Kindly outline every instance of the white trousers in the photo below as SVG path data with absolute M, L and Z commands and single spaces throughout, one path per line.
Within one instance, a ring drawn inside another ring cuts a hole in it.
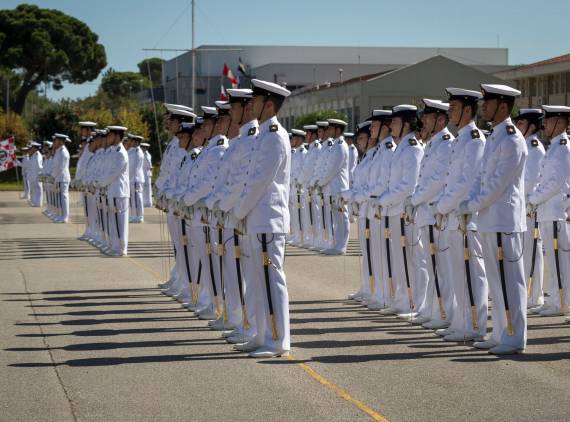
M 31 179 L 27 181 L 30 192 L 26 194 L 26 199 L 29 195 L 30 199 L 31 207 L 42 207 L 42 202 L 43 192 L 42 183 L 36 179 Z
M 488 314 L 488 286 L 480 232 L 467 231 L 467 242 L 469 250 L 469 270 L 471 286 L 471 296 L 467 281 L 467 271 L 464 248 L 465 244 L 463 232 L 459 230 L 446 230 L 446 241 L 448 248 L 444 255 L 447 268 L 447 277 L 455 298 L 453 311 L 449 320 L 453 330 L 475 336 L 482 336 L 486 334 Z M 470 296 L 473 298 L 474 311 L 472 311 Z M 474 324 L 473 313 L 476 314 Z
M 143 195 L 142 188 L 142 183 L 130 183 L 130 198 L 129 202 L 130 212 L 130 217 L 135 218 L 142 219 L 144 216 Z
M 333 233 L 331 233 L 333 240 L 332 248 L 338 251 L 346 252 L 348 244 L 350 223 L 347 206 L 345 205 L 340 206 L 333 203 L 332 208 L 332 222 L 331 226 Z
M 109 221 L 110 227 L 109 231 L 111 242 L 111 248 L 112 250 L 126 255 L 128 251 L 128 240 L 129 236 L 128 225 L 129 210 L 127 197 L 111 197 L 109 200 Z
M 265 237 L 266 254 L 269 264 L 264 268 L 263 248 L 264 234 L 252 234 L 247 236 L 251 249 L 251 259 L 254 269 L 251 273 L 252 277 L 251 286 L 256 296 L 256 311 L 255 315 L 257 330 L 254 340 L 258 345 L 275 349 L 290 350 L 290 334 L 289 301 L 284 268 L 285 234 L 267 233 Z M 272 312 L 270 312 L 270 299 L 272 306 Z
M 430 226 L 428 226 L 426 232 L 422 234 L 422 248 L 427 255 L 427 270 L 429 278 L 429 282 L 426 295 L 426 300 L 428 304 L 427 316 L 433 321 L 441 322 L 446 321 L 450 321 L 456 307 L 455 297 L 453 292 L 452 283 L 447 274 L 445 262 L 447 243 L 447 232 L 442 232 L 431 226 L 433 236 L 430 240 Z M 432 259 L 432 247 L 434 256 Z M 434 259 L 435 257 L 435 269 L 434 266 Z M 437 287 L 436 284 L 436 276 L 437 278 Z M 438 295 L 438 287 L 439 289 L 439 298 Z
M 534 218 L 527 218 L 527 230 L 524 236 L 524 254 L 525 278 L 529 284 L 528 299 L 528 307 L 544 305 L 544 296 L 543 292 L 544 278 L 544 265 L 543 242 L 539 227 L 538 230 L 534 258 L 534 268 L 532 264 L 533 255 L 535 223 Z M 530 281 L 531 273 L 532 269 L 532 282 Z
M 547 305 L 564 312 L 568 312 L 568 305 L 570 301 L 570 236 L 569 223 L 562 221 L 555 222 L 539 222 L 540 230 L 544 244 L 546 263 L 549 270 L 546 282 L 545 289 L 549 296 L 545 300 Z M 556 226 L 556 230 L 558 247 L 558 266 L 556 263 L 554 248 L 554 230 Z M 562 290 L 560 292 L 559 280 L 559 276 Z
M 63 218 L 66 222 L 69 218 L 69 182 L 56 182 L 57 186 L 57 193 L 59 204 L 59 216 Z
M 413 302 L 413 293 L 414 279 L 412 247 L 413 243 L 411 226 L 404 225 L 403 230 L 405 241 L 402 240 L 401 220 L 399 215 L 389 217 L 390 242 L 390 247 L 391 265 L 393 277 L 394 293 L 390 307 L 398 313 L 407 313 L 412 312 Z M 403 246 L 401 245 L 405 245 L 405 255 Z
M 315 226 L 315 221 L 314 210 L 312 204 L 309 208 L 310 201 L 307 193 L 303 192 L 301 196 L 302 207 L 302 211 L 303 239 L 303 246 L 307 247 L 311 247 L 316 245 L 315 238 L 316 233 Z
M 371 236 L 371 231 L 369 225 L 369 221 L 367 224 L 367 219 L 363 218 L 359 218 L 357 222 L 358 226 L 358 236 L 359 244 L 362 256 L 361 265 L 361 284 L 358 292 L 368 299 L 371 295 L 371 284 L 370 280 L 371 276 L 374 284 L 374 277 L 372 267 L 372 258 L 371 245 L 372 241 Z M 369 233 L 368 246 L 367 248 L 366 233 L 367 228 Z M 368 250 L 370 250 L 370 256 L 369 258 Z M 375 286 L 372 283 L 372 288 Z
M 393 287 L 393 278 L 390 284 L 388 266 L 388 259 L 386 253 L 385 222 L 384 218 L 370 218 L 372 270 L 374 278 L 374 286 L 373 301 L 379 303 L 385 307 L 390 306 L 392 297 L 391 294 L 391 284 Z
M 26 174 L 22 174 L 23 182 L 23 188 L 22 199 L 28 199 L 30 198 L 31 188 L 31 181 Z
M 146 207 L 152 207 L 152 201 L 153 203 L 152 194 L 152 185 L 150 177 L 146 177 L 143 186 L 142 194 L 143 196 L 143 206 Z
M 506 345 L 522 349 L 526 347 L 527 335 L 527 292 L 524 274 L 523 256 L 523 239 L 524 233 L 500 233 L 504 257 L 503 264 L 504 281 L 502 280 L 498 255 L 498 244 L 497 233 L 481 233 L 483 255 L 485 264 L 485 269 L 489 286 L 489 290 L 492 301 L 492 316 L 493 324 L 492 339 L 501 345 Z M 505 303 L 505 296 L 508 303 L 509 313 L 512 324 L 512 332 L 509 333 Z
M 197 298 L 197 308 L 202 309 L 211 306 L 212 301 L 210 295 L 210 289 L 208 285 L 210 282 L 209 274 L 207 270 L 206 261 L 206 250 L 204 228 L 203 226 L 188 226 L 191 262 L 191 270 L 193 286 L 192 289 L 196 292 Z
M 220 231 L 216 228 L 211 228 L 212 240 L 212 253 L 214 268 L 214 275 L 218 285 L 220 286 L 220 296 L 223 300 L 223 308 L 225 313 L 226 321 L 229 325 L 237 327 L 241 325 L 241 304 L 237 280 L 237 276 L 234 244 L 233 229 L 222 229 L 221 243 L 220 240 Z

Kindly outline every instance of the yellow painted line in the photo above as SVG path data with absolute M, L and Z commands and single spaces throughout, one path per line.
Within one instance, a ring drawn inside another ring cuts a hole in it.
M 151 274 L 159 280 L 160 280 L 164 277 L 162 275 L 154 270 L 148 266 L 129 256 L 126 256 L 130 261 L 144 270 Z
M 303 369 L 306 373 L 318 382 L 332 390 L 336 395 L 350 403 L 369 416 L 375 421 L 380 422 L 390 422 L 386 418 L 362 402 L 352 397 L 347 391 L 325 378 L 305 363 L 297 363 L 297 365 Z M 289 354 L 288 359 L 291 360 L 297 360 L 296 358 Z
M 362 402 L 354 398 L 344 389 L 325 378 L 307 364 L 303 363 L 297 363 L 297 365 L 305 371 L 308 375 L 321 384 L 327 387 L 335 393 L 339 397 L 350 403 L 364 413 L 371 417 L 374 421 L 381 422 L 390 422 L 386 418 Z M 128 259 L 136 265 L 156 277 L 160 280 L 163 276 L 148 266 L 131 257 L 127 256 Z M 287 359 L 293 361 L 297 359 L 290 354 Z

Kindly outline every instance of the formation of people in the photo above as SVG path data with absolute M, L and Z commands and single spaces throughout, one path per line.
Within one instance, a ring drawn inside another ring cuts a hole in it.
M 24 198 L 28 199 L 31 207 L 46 207 L 42 212 L 56 223 L 68 223 L 70 214 L 70 187 L 81 192 L 79 198 L 85 218 L 85 231 L 79 238 L 97 247 L 105 254 L 111 256 L 125 256 L 128 250 L 128 223 L 142 223 L 144 219 L 144 207 L 152 207 L 152 191 L 151 187 L 152 167 L 152 159 L 148 150 L 150 144 L 142 142 L 145 138 L 127 132 L 127 128 L 122 126 L 110 126 L 104 129 L 98 129 L 95 122 L 86 121 L 79 122 L 80 136 L 75 176 L 72 181 L 69 169 L 70 165 L 70 154 L 65 144 L 73 142 L 67 135 L 59 133 L 54 134 L 51 141 L 40 142 L 32 141 L 21 150 L 25 153 L 20 163 L 24 180 Z
M 237 349 L 257 358 L 284 356 L 290 349 L 289 305 L 283 258 L 286 243 L 332 255 L 346 254 L 351 222 L 355 222 L 363 258 L 359 290 L 348 297 L 383 315 L 393 315 L 432 330 L 448 342 L 473 342 L 473 346 L 497 355 L 524 352 L 527 340 L 527 312 L 551 317 L 570 313 L 570 149 L 567 132 L 570 107 L 545 105 L 536 109 L 524 109 L 511 121 L 517 90 L 504 85 L 481 84 L 481 91 L 450 87 L 446 91 L 447 100 L 423 99 L 421 109 L 407 104 L 372 111 L 370 117 L 356 126 L 355 134 L 347 132 L 347 122 L 336 118 L 313 122 L 288 134 L 276 117 L 290 91 L 279 85 L 253 78 L 251 89 L 227 89 L 229 101 L 217 101 L 214 107 L 202 106 L 200 117 L 187 105 L 166 104 L 165 127 L 171 138 L 161 160 L 159 174 L 151 189 L 152 167 L 142 137 L 131 134 L 121 125 L 99 130 L 94 122 L 81 122 L 82 147 L 72 187 L 81 191 L 87 228 L 82 238 L 113 257 L 127 254 L 128 224 L 144 221 L 144 207 L 153 203 L 165 216 L 175 258 L 168 281 L 160 285 L 162 291 L 180 302 Z M 24 167 L 31 206 L 41 206 L 43 189 L 47 205 L 45 213 L 57 222 L 69 221 L 69 154 L 64 146 L 69 137 L 56 133 L 48 154 L 42 159 L 38 144 L 32 141 Z M 491 130 L 480 130 L 475 122 L 480 114 Z M 493 329 L 488 333 L 488 315 Z
M 447 102 L 436 99 L 423 99 L 423 110 L 411 105 L 400 105 L 388 110 L 373 110 L 372 115 L 357 127 L 357 144 L 363 154 L 354 172 L 352 187 L 339 193 L 331 203 L 346 205 L 358 222 L 359 241 L 363 253 L 361 288 L 349 297 L 384 315 L 394 315 L 432 330 L 446 341 L 457 342 L 473 341 L 473 346 L 497 355 L 524 352 L 527 340 L 527 313 L 552 316 L 569 314 L 570 293 L 570 149 L 567 132 L 570 115 L 570 107 L 545 105 L 538 109 L 522 109 L 512 121 L 511 114 L 519 91 L 504 85 L 482 84 L 481 92 L 457 88 L 447 88 Z M 487 134 L 475 125 L 480 104 L 483 119 L 491 124 Z M 302 211 L 299 218 L 304 227 L 319 231 L 306 220 Z M 490 301 L 492 332 L 487 334 Z M 455 137 L 448 128 L 450 122 L 458 130 Z M 548 266 L 548 279 L 544 280 L 544 260 Z

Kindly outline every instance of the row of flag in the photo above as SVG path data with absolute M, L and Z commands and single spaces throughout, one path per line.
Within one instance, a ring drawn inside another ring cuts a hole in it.
M 234 74 L 228 65 L 224 63 L 223 71 L 223 75 L 225 79 L 231 84 L 231 88 L 239 88 L 240 84 L 240 80 L 238 76 L 234 75 Z M 249 78 L 251 77 L 248 73 L 245 64 L 242 62 L 241 57 L 238 60 L 238 71 L 244 76 Z M 220 100 L 225 101 L 229 99 L 224 86 L 224 80 L 222 80 L 220 98 Z
M 0 140 L 0 172 L 8 170 L 12 168 L 16 165 L 16 148 L 14 136 L 4 140 Z

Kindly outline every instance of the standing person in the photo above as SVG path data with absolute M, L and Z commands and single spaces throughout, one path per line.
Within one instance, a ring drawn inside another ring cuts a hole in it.
M 459 215 L 471 215 L 482 238 L 483 245 L 482 249 L 491 298 L 493 302 L 492 312 L 493 328 L 492 337 L 488 340 L 473 343 L 476 348 L 489 349 L 490 354 L 513 354 L 524 350 L 526 346 L 527 332 L 527 321 L 526 314 L 527 294 L 523 260 L 523 239 L 526 228 L 526 211 L 524 193 L 524 170 L 527 154 L 526 142 L 519 130 L 513 125 L 510 116 L 516 98 L 521 92 L 506 85 L 482 84 L 483 102 L 482 111 L 484 119 L 491 123 L 493 130 L 487 139 L 479 172 L 472 186 L 468 198 L 459 205 Z
M 33 207 L 41 207 L 42 205 L 43 193 L 42 184 L 39 179 L 43 169 L 43 159 L 39 149 L 41 145 L 37 142 L 33 141 L 30 143 L 29 158 L 26 165 L 26 175 L 30 192 L 30 205 Z
M 348 190 L 349 186 L 349 150 L 342 134 L 347 125 L 347 123 L 339 119 L 328 119 L 327 137 L 331 139 L 333 143 L 328 151 L 328 155 L 324 171 L 319 178 L 319 184 L 322 188 L 325 212 L 325 216 L 327 223 L 328 236 L 332 239 L 331 243 L 331 247 L 321 251 L 325 254 L 330 255 L 341 255 L 345 253 L 348 245 L 349 231 L 349 220 L 348 211 L 345 204 L 338 203 L 338 197 L 341 192 Z
M 544 270 L 543 242 L 540 233 L 537 213 L 532 211 L 532 207 L 527 205 L 527 229 L 524 239 L 525 246 L 524 251 L 525 279 L 527 280 L 528 300 L 527 306 L 530 313 L 536 313 L 541 310 L 544 300 L 543 286 Z M 521 109 L 518 116 L 514 120 L 517 127 L 525 137 L 528 153 L 524 176 L 525 198 L 529 197 L 537 188 L 540 176 L 541 164 L 546 152 L 542 143 L 538 137 L 538 133 L 542 125 L 544 114 L 541 108 L 536 109 Z
M 349 154 L 348 164 L 349 170 L 348 168 L 349 176 L 349 187 L 352 187 L 353 182 L 354 172 L 359 160 L 359 155 L 358 150 L 354 142 L 354 133 L 350 132 L 344 132 L 343 136 L 348 146 Z
M 416 315 L 412 287 L 414 283 L 411 261 L 412 234 L 410 229 L 406 229 L 404 218 L 404 200 L 413 193 L 416 185 L 424 149 L 414 135 L 417 127 L 417 107 L 410 105 L 399 105 L 393 108 L 390 127 L 392 135 L 397 146 L 390 162 L 390 170 L 387 189 L 378 198 L 377 202 L 382 208 L 382 215 L 389 218 L 385 228 L 390 234 L 390 251 L 394 285 L 394 292 L 390 307 L 380 312 L 387 314 L 396 314 L 403 318 L 410 318 Z
M 127 152 L 123 145 L 122 140 L 127 128 L 122 126 L 109 126 L 107 137 L 108 150 L 103 177 L 99 182 L 99 186 L 105 189 L 109 204 L 107 211 L 109 213 L 107 221 L 109 222 L 108 231 L 110 235 L 110 250 L 106 253 L 110 256 L 123 256 L 127 255 L 128 249 L 128 226 L 129 206 L 128 202 L 130 197 L 129 187 L 129 165 Z
M 389 259 L 390 251 L 386 246 L 387 238 L 386 224 L 387 218 L 382 216 L 378 206 L 372 198 L 377 198 L 387 191 L 390 172 L 390 163 L 396 148 L 394 140 L 390 133 L 390 125 L 393 111 L 376 109 L 371 112 L 373 116 L 369 117 L 371 138 L 376 140 L 377 146 L 370 168 L 367 196 L 368 204 L 366 217 L 369 221 L 370 235 L 371 262 L 373 278 L 373 284 L 368 287 L 369 291 L 368 300 L 364 294 L 363 304 L 372 310 L 378 310 L 382 313 L 391 312 L 389 308 L 394 292 L 394 287 L 392 277 L 392 263 Z
M 536 214 L 545 250 L 545 257 L 549 270 L 549 275 L 546 288 L 548 294 L 545 305 L 539 310 L 539 314 L 545 316 L 557 316 L 569 313 L 570 291 L 570 235 L 568 228 L 565 201 L 570 188 L 570 148 L 569 139 L 566 131 L 568 127 L 570 118 L 570 107 L 544 105 L 544 134 L 551 144 L 542 160 L 538 185 L 534 191 L 528 195 L 527 201 Z
M 459 205 L 467 198 L 480 166 L 485 146 L 485 136 L 475 123 L 478 107 L 478 102 L 482 97 L 481 92 L 451 87 L 446 89 L 450 106 L 448 113 L 451 123 L 458 128 L 457 136 L 453 142 L 442 195 L 433 207 L 437 222 L 434 234 L 437 250 L 436 258 L 441 301 L 432 301 L 431 321 L 423 324 L 424 328 L 449 331 L 436 331 L 439 335 L 443 335 L 445 341 L 458 341 L 481 340 L 486 334 L 488 307 L 488 288 L 483 257 L 481 236 L 474 221 L 466 224 L 466 220 L 456 214 Z M 473 296 L 473 307 L 470 303 Z
M 145 139 L 143 137 L 133 134 L 128 134 L 128 146 L 127 151 L 129 159 L 129 169 L 130 197 L 129 206 L 131 211 L 129 215 L 129 223 L 142 223 L 144 219 L 143 192 L 143 185 L 145 181 L 145 177 L 143 168 L 145 159 L 144 154 L 139 144 Z
M 244 187 L 239 200 L 232 210 L 236 218 L 245 222 L 247 236 L 255 269 L 252 273 L 252 286 L 257 296 L 256 317 L 257 335 L 241 350 L 250 351 L 250 357 L 265 358 L 287 355 L 290 349 L 289 302 L 284 267 L 285 236 L 289 231 L 290 219 L 288 207 L 291 158 L 287 132 L 280 124 L 276 116 L 286 97 L 290 96 L 290 91 L 274 83 L 252 79 L 253 97 L 253 111 L 260 123 L 259 132 Z
M 54 223 L 67 223 L 69 220 L 69 190 L 70 176 L 69 167 L 70 155 L 65 144 L 71 142 L 70 138 L 64 134 L 56 133 L 53 137 L 53 162 L 51 168 L 51 176 L 53 176 L 56 199 L 58 210 L 57 214 L 54 219 Z
M 424 107 L 421 119 L 423 128 L 422 133 L 425 148 L 414 193 L 405 200 L 405 210 L 407 215 L 411 220 L 412 240 L 415 245 L 412 251 L 415 283 L 413 287 L 414 301 L 418 315 L 413 322 L 423 324 L 431 320 L 434 295 L 436 298 L 435 277 L 437 273 L 437 264 L 434 269 L 431 255 L 435 246 L 433 228 L 435 221 L 431 204 L 438 200 L 444 188 L 446 172 L 448 172 L 453 140 L 453 136 L 447 127 L 449 120 L 448 114 L 449 104 L 436 100 L 423 98 Z
M 30 147 L 26 146 L 21 148 L 21 152 L 23 153 L 21 161 L 19 163 L 20 168 L 21 166 L 22 172 L 21 170 L 23 185 L 23 191 L 19 198 L 23 199 L 30 200 L 30 194 L 31 190 L 30 185 L 28 178 L 28 167 L 30 155 L 29 154 Z
M 151 207 L 153 202 L 152 193 L 152 171 L 153 167 L 152 162 L 152 157 L 149 151 L 150 144 L 143 142 L 141 142 L 140 146 L 143 152 L 144 157 L 143 168 L 144 179 L 143 188 L 143 203 L 144 207 Z

